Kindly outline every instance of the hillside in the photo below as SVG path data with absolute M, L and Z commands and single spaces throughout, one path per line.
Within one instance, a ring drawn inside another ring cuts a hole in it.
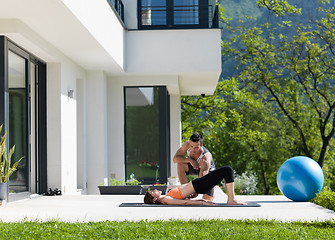
M 256 19 L 254 22 L 254 26 L 259 25 L 265 22 L 278 23 L 284 20 L 293 22 L 291 24 L 301 24 L 306 25 L 315 20 L 320 19 L 320 15 L 317 10 L 321 5 L 318 0 L 313 0 L 309 1 L 303 0 L 288 0 L 288 3 L 297 7 L 297 8 L 301 8 L 301 14 L 288 14 L 284 17 L 277 17 L 264 8 L 259 8 L 257 5 L 257 0 L 220 0 L 218 1 L 223 7 L 225 11 L 223 16 L 231 18 L 230 25 L 235 26 L 240 25 L 239 20 L 246 20 L 245 16 L 250 16 Z M 228 59 L 224 59 L 222 63 L 222 72 L 221 77 L 225 78 L 233 75 L 237 71 L 234 68 L 234 63 Z M 223 29 L 221 37 L 223 41 L 228 41 L 231 36 L 230 32 Z M 330 0 L 331 6 L 335 8 L 335 0 Z M 283 32 L 284 35 L 290 35 L 290 32 Z

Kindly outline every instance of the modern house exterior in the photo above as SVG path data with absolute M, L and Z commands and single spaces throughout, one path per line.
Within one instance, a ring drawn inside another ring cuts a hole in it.
M 8 0 L 0 0 L 0 122 L 8 133 L 8 147 L 16 144 L 15 158 L 24 157 L 17 172 L 11 176 L 8 186 L 8 201 L 24 198 L 34 193 L 43 194 L 50 188 L 60 188 L 63 194 L 98 194 L 98 185 L 107 184 L 110 178 L 125 180 L 132 174 L 143 183 L 166 182 L 169 176 L 177 176 L 176 166 L 172 161 L 173 154 L 181 146 L 181 108 L 180 97 L 186 95 L 213 94 L 221 72 L 221 31 L 218 25 L 218 15 L 215 0 Z

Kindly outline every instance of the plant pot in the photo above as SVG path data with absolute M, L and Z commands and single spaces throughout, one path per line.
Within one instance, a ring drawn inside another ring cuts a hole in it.
M 7 198 L 7 191 L 8 193 L 7 185 L 8 187 L 7 182 L 5 183 L 0 183 L 0 201 L 8 199 Z
M 164 195 L 166 195 L 168 188 L 168 186 L 166 185 L 142 185 L 143 187 L 142 194 L 144 195 L 147 191 L 156 189 L 163 192 L 161 193 Z
M 142 194 L 142 186 L 140 185 L 131 185 L 127 186 L 98 186 L 99 190 L 101 195 L 138 195 Z

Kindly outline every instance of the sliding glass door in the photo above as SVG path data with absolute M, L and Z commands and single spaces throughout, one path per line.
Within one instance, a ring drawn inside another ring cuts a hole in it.
M 0 123 L 4 125 L 2 134 L 7 133 L 7 147 L 8 149 L 15 145 L 15 151 L 12 157 L 11 165 L 23 157 L 17 169 L 11 176 L 8 182 L 8 186 L 7 201 L 13 201 L 29 197 L 31 193 L 37 193 L 41 194 L 47 191 L 47 154 L 46 115 L 46 64 L 42 62 L 37 58 L 14 43 L 4 36 L 0 36 Z
M 30 182 L 29 180 L 30 158 L 29 149 L 30 145 L 29 140 L 29 113 L 28 109 L 30 105 L 28 94 L 28 75 L 27 77 L 28 69 L 28 60 L 9 50 L 8 55 L 8 76 L 9 98 L 9 125 L 8 138 L 10 147 L 15 145 L 15 151 L 12 157 L 13 163 L 22 157 L 23 158 L 18 167 L 17 171 L 14 172 L 9 181 L 9 193 L 16 193 L 28 191 Z

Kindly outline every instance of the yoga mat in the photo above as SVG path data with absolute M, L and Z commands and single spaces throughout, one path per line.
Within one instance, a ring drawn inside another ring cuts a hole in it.
M 217 205 L 208 206 L 206 205 L 172 205 L 154 204 L 136 203 L 123 203 L 118 206 L 121 207 L 258 207 L 262 206 L 255 202 L 245 202 L 249 205 L 228 205 L 225 203 L 217 203 Z

